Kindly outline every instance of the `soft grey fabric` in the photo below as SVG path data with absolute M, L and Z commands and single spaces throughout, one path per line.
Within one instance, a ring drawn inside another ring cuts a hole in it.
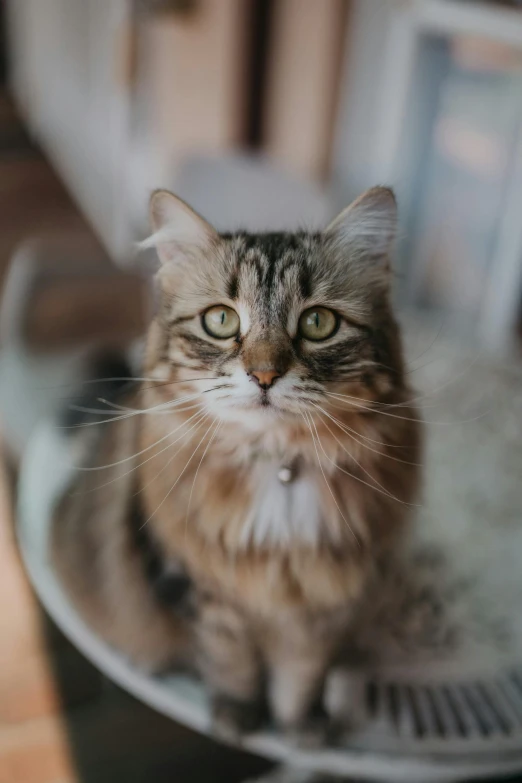
M 369 604 L 359 642 L 388 669 L 397 667 L 410 677 L 429 678 L 488 676 L 502 666 L 522 662 L 522 364 L 504 365 L 446 338 L 443 330 L 410 322 L 406 329 L 408 365 L 412 384 L 418 391 L 420 408 L 426 423 L 425 482 L 422 508 L 414 512 L 414 523 L 404 556 L 385 565 L 383 580 Z M 400 408 L 390 412 L 401 416 Z

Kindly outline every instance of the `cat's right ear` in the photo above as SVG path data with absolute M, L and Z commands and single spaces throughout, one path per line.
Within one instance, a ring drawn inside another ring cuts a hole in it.
M 373 187 L 365 192 L 349 206 L 341 212 L 327 228 L 325 234 L 345 258 L 350 258 L 354 261 L 372 262 L 374 267 L 386 270 L 389 264 L 389 254 L 395 238 L 397 227 L 397 205 L 393 191 L 386 187 Z
M 160 261 L 164 264 L 176 262 L 190 255 L 191 251 L 204 249 L 219 239 L 219 235 L 212 226 L 182 200 L 168 191 L 164 190 L 157 190 L 151 196 L 149 209 L 150 221 L 153 232 L 151 236 L 142 243 L 142 247 L 156 247 Z

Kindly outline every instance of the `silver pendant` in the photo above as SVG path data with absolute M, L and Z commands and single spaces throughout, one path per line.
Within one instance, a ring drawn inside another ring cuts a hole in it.
M 279 481 L 283 484 L 290 484 L 296 479 L 298 472 L 295 464 L 291 465 L 284 465 L 280 467 L 277 474 Z

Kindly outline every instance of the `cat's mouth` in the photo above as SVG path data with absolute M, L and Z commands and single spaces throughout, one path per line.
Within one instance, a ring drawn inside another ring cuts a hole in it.
M 259 402 L 260 406 L 265 408 L 269 407 L 273 407 L 272 404 L 271 400 L 269 398 L 269 392 L 267 391 L 261 391 L 261 396 Z
M 281 379 L 280 383 L 272 384 L 266 388 L 256 387 L 250 382 L 245 382 L 245 377 L 241 372 L 226 385 L 223 391 L 221 389 L 208 395 L 207 401 L 211 409 L 228 420 L 236 419 L 243 421 L 245 416 L 252 416 L 254 422 L 256 413 L 269 418 L 279 418 L 286 415 L 293 416 L 302 410 L 301 396 L 299 386 L 295 378 Z
M 278 412 L 284 412 L 284 404 L 282 405 L 280 400 L 274 400 L 273 395 L 270 394 L 270 391 L 260 391 L 259 395 L 252 399 L 245 401 L 244 407 L 251 411 Z
M 257 410 L 261 409 L 266 410 L 275 410 L 277 406 L 274 405 L 267 394 L 262 394 L 259 398 L 246 402 L 243 407 L 252 410 Z
M 272 414 L 278 418 L 282 416 L 293 416 L 296 412 L 291 400 L 277 395 L 271 395 L 270 392 L 262 392 L 258 398 L 250 403 L 247 407 L 253 411 L 260 411 L 267 414 Z

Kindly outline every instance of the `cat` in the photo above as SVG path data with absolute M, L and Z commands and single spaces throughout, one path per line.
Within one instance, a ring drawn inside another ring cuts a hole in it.
M 127 387 L 111 421 L 81 436 L 88 471 L 82 472 L 56 512 L 52 557 L 73 599 L 95 629 L 138 664 L 156 670 L 185 665 L 201 674 L 211 696 L 215 730 L 228 734 L 255 729 L 267 708 L 284 731 L 301 732 L 324 717 L 322 706 L 324 679 L 347 639 L 377 568 L 402 538 L 420 484 L 421 423 L 405 376 L 400 335 L 390 304 L 390 255 L 397 224 L 396 200 L 391 189 L 376 186 L 361 196 L 320 233 L 219 234 L 183 201 L 166 191 L 154 192 L 150 207 L 153 234 L 145 244 L 156 247 L 160 262 L 158 312 L 149 330 L 141 383 Z

